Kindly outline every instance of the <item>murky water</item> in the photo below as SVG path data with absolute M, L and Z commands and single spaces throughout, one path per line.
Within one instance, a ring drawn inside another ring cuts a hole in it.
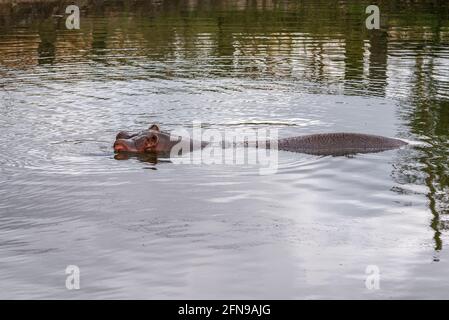
M 81 30 L 66 30 L 64 13 L 67 3 L 56 1 L 39 4 L 0 5 L 0 131 L 3 140 L 0 161 L 0 298 L 447 298 L 448 275 L 449 145 L 449 6 L 426 1 L 413 5 L 398 1 L 378 1 L 382 15 L 381 30 L 365 30 L 365 3 L 358 1 L 309 1 L 121 1 L 81 4 Z M 277 128 L 282 137 L 322 132 L 347 131 L 378 134 L 416 141 L 419 145 L 399 150 L 349 157 L 326 157 L 280 152 L 278 173 L 261 176 L 256 168 L 243 165 L 197 165 L 163 161 L 155 163 L 133 159 L 116 161 L 111 147 L 118 130 L 139 130 L 157 122 L 164 129 L 191 128 L 193 120 L 201 121 L 206 128 Z M 65 288 L 66 265 L 77 265 L 81 272 L 81 289 L 69 291 Z M 380 269 L 380 290 L 368 290 L 365 284 L 369 264 Z

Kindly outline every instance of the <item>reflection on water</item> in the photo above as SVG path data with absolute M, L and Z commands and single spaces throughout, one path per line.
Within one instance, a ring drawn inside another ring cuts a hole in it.
M 359 1 L 176 1 L 85 1 L 81 6 L 81 30 L 65 30 L 65 1 L 29 2 L 17 5 L 0 4 L 0 130 L 3 148 L 0 158 L 0 260 L 3 264 L 0 279 L 5 297 L 95 298 L 102 297 L 190 298 L 445 297 L 449 216 L 448 143 L 449 117 L 449 4 L 438 2 L 377 1 L 382 13 L 381 30 L 365 30 L 364 25 L 366 3 Z M 190 128 L 194 119 L 211 129 L 277 127 L 283 137 L 317 132 L 350 131 L 395 136 L 423 143 L 407 149 L 352 157 L 321 157 L 281 152 L 277 175 L 259 176 L 256 167 L 217 165 L 185 165 L 151 156 L 122 158 L 111 151 L 115 135 L 119 130 L 137 131 L 157 121 L 166 129 Z M 73 294 L 64 288 L 64 268 L 71 263 L 81 266 L 83 290 Z M 372 293 L 363 286 L 366 265 L 378 264 L 382 272 L 382 290 Z

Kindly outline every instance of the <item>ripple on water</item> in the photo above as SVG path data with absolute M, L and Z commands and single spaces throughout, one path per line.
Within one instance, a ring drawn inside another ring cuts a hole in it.
M 289 85 L 284 81 L 274 82 L 269 86 L 258 80 L 203 80 L 181 79 L 174 81 L 163 80 L 105 81 L 101 83 L 85 80 L 69 86 L 57 81 L 35 80 L 29 79 L 19 87 L 8 91 L 9 101 L 14 106 L 1 115 L 6 126 L 2 128 L 2 134 L 5 139 L 4 150 L 0 162 L 4 168 L 31 169 L 51 173 L 89 174 L 139 170 L 139 166 L 113 161 L 112 145 L 116 132 L 120 130 L 138 131 L 154 122 L 161 124 L 162 128 L 169 131 L 178 128 L 191 128 L 193 120 L 200 120 L 205 128 L 210 127 L 224 131 L 236 128 L 279 129 L 281 135 L 286 136 L 330 130 L 331 125 L 334 131 L 343 128 L 349 131 L 357 126 L 353 119 L 349 122 L 346 116 L 356 104 L 358 109 L 365 108 L 367 112 L 358 114 L 358 122 L 377 124 L 370 127 L 383 134 L 392 128 L 392 124 L 385 120 L 380 124 L 369 112 L 376 101 L 357 97 L 314 95 L 293 91 L 294 84 Z M 377 108 L 391 114 L 395 103 L 379 98 Z M 333 99 L 343 102 L 345 107 L 334 110 Z M 14 76 L 27 78 L 30 73 L 19 73 Z M 285 169 L 293 165 L 286 163 Z M 38 73 L 37 79 L 44 76 Z

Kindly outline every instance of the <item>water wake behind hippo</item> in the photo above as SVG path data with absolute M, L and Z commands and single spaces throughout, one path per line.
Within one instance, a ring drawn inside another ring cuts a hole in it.
M 400 148 L 408 143 L 398 139 L 375 135 L 356 133 L 324 133 L 277 139 L 274 144 L 273 141 L 259 141 L 253 144 L 249 142 L 244 144 L 248 146 L 277 148 L 278 150 L 318 155 L 328 155 L 337 156 L 361 153 L 369 153 L 378 152 Z M 182 145 L 184 150 L 192 151 L 195 145 L 202 149 L 210 143 L 202 141 L 197 142 L 185 137 L 172 136 L 170 133 L 161 131 L 157 125 L 152 125 L 149 129 L 136 133 L 130 133 L 123 131 L 118 133 L 114 145 L 115 152 L 125 152 L 141 154 L 144 153 L 157 153 L 170 154 L 173 148 Z

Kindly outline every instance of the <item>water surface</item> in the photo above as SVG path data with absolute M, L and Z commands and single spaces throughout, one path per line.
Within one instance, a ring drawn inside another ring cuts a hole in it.
M 449 6 L 426 1 L 413 5 L 398 1 L 378 1 L 382 14 L 381 30 L 365 30 L 365 3 L 358 1 L 121 1 L 81 4 L 81 30 L 66 30 L 64 21 L 65 1 L 0 6 L 0 132 L 3 138 L 0 159 L 0 298 L 248 298 L 447 298 L 449 259 L 447 250 L 449 122 Z M 201 121 L 205 129 L 276 128 L 282 137 L 322 132 L 349 131 L 403 138 L 420 143 L 410 148 L 348 157 L 322 157 L 284 152 L 279 153 L 279 171 L 273 175 L 260 175 L 257 167 L 241 165 L 195 165 L 166 161 L 116 160 L 111 147 L 118 130 L 139 130 L 157 122 L 164 129 L 191 128 L 193 120 Z M 81 290 L 65 289 L 65 266 L 78 265 L 81 271 Z M 377 265 L 381 272 L 380 290 L 368 290 L 365 285 L 367 265 Z

